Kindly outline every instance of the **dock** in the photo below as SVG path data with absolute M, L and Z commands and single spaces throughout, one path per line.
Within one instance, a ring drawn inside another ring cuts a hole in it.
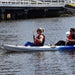
M 70 2 L 69 0 L 3 0 L 5 1 L 1 0 L 0 1 L 0 19 L 3 20 L 12 19 L 16 19 L 20 18 L 18 19 L 32 18 L 37 17 L 35 18 L 40 17 L 46 17 L 57 16 L 63 13 L 64 10 L 64 6 Z

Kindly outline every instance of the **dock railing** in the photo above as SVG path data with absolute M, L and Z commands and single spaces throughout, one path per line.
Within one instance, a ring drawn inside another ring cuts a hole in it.
M 64 7 L 65 5 L 66 4 L 70 2 L 70 0 L 7 0 L 5 1 L 0 1 L 0 6 L 13 6 L 17 7 L 15 6 L 20 7 L 57 7 L 55 6 L 60 7 Z

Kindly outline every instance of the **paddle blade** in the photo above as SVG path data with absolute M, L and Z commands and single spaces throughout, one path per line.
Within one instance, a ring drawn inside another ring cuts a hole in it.
M 34 34 L 34 30 L 32 30 L 33 36 Z

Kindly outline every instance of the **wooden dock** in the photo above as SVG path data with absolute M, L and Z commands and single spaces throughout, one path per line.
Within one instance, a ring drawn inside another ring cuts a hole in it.
M 65 3 L 66 4 L 70 2 L 68 0 L 68 2 L 64 0 L 8 0 L 4 1 L 0 1 L 0 15 L 1 13 L 0 18 L 1 20 L 10 19 L 16 19 L 20 18 L 19 19 L 25 18 L 29 18 L 32 17 L 30 18 L 39 17 L 47 17 L 60 15 L 64 10 Z

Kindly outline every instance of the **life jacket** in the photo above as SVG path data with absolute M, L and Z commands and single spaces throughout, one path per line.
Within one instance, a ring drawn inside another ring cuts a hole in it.
M 68 39 L 72 40 L 75 39 L 75 34 L 73 33 L 69 35 Z M 68 41 L 69 44 L 73 44 L 74 46 L 75 42 L 75 41 Z
M 36 42 L 34 43 L 38 46 L 43 46 L 45 41 L 45 36 L 44 34 L 40 34 L 44 37 L 43 40 L 42 44 L 41 42 L 40 44 L 38 40 L 34 41 Z M 39 35 L 35 38 L 40 39 L 40 35 Z

